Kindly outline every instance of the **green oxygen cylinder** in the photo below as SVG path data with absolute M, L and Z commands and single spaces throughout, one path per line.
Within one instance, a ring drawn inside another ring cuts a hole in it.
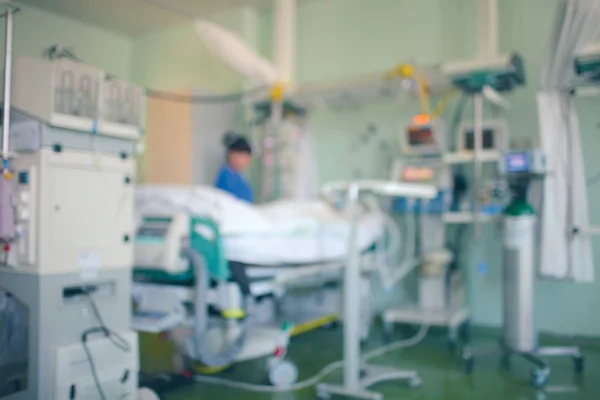
M 518 193 L 504 211 L 503 216 L 503 242 L 504 264 L 503 272 L 504 276 L 503 301 L 503 335 L 504 345 L 509 349 L 515 352 L 530 352 L 536 350 L 538 337 L 536 328 L 534 311 L 536 266 L 535 262 L 537 217 L 534 208 L 527 202 L 525 193 Z

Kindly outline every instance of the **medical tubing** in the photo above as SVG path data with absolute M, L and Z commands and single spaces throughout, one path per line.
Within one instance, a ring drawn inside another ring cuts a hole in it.
M 415 68 L 413 77 L 417 85 L 418 92 L 418 96 L 420 103 L 422 113 L 428 116 L 431 116 L 431 110 L 429 100 L 429 94 L 428 94 L 426 81 L 422 74 L 417 70 Z
M 191 249 L 183 248 L 181 254 L 191 262 L 193 269 L 195 273 L 196 281 L 194 297 L 194 323 L 193 334 L 188 338 L 188 342 L 193 350 L 194 358 L 209 367 L 216 367 L 231 364 L 242 350 L 245 344 L 247 336 L 248 326 L 245 319 L 240 320 L 241 327 L 239 335 L 231 345 L 221 352 L 215 354 L 209 345 L 206 334 L 208 325 L 208 303 L 206 297 L 209 287 L 209 282 L 203 257 L 197 252 Z
M 447 92 L 437 104 L 432 113 L 432 117 L 435 119 L 441 117 L 445 110 L 450 100 L 457 94 L 457 91 L 458 90 L 454 89 Z
M 413 256 L 409 253 L 414 247 L 416 232 L 415 222 L 410 217 L 405 223 L 407 241 L 402 249 L 402 234 L 398 226 L 392 217 L 383 211 L 374 197 L 368 197 L 364 199 L 370 210 L 379 214 L 382 218 L 384 227 L 387 227 L 390 238 L 389 246 L 386 252 L 383 234 L 376 246 L 377 268 L 385 288 L 390 289 L 396 282 L 400 280 L 410 272 L 417 262 Z M 404 255 L 400 260 L 396 259 L 395 255 L 400 253 L 404 249 Z M 393 265 L 397 267 L 392 270 Z
M 316 374 L 310 378 L 286 388 L 253 384 L 215 377 L 210 377 L 199 375 L 193 376 L 196 382 L 220 385 L 232 388 L 255 392 L 263 392 L 272 393 L 296 391 L 308 388 L 314 386 L 327 376 L 336 370 L 344 366 L 343 359 L 327 365 Z M 366 353 L 361 357 L 361 361 L 366 362 L 390 352 L 413 346 L 421 342 L 426 336 L 429 330 L 429 325 L 422 325 L 419 330 L 413 337 L 395 342 L 375 349 Z
M 406 231 L 406 238 L 405 245 L 403 249 L 404 256 L 399 260 L 392 259 L 387 261 L 387 266 L 389 270 L 389 274 L 384 277 L 383 282 L 385 288 L 390 289 L 399 281 L 403 279 L 418 263 L 414 255 L 409 253 L 410 249 L 414 249 L 415 237 L 417 233 L 415 227 L 414 221 L 411 217 L 405 221 Z M 401 236 L 399 228 L 393 219 L 388 215 L 384 213 L 384 224 L 388 226 L 391 236 L 390 243 L 390 247 L 387 253 L 391 257 L 395 254 L 399 253 L 401 248 Z M 393 270 L 390 266 L 394 266 Z

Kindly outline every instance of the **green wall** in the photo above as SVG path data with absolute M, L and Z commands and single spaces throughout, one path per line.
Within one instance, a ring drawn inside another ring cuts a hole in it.
M 55 44 L 70 46 L 74 49 L 77 55 L 87 63 L 102 68 L 111 73 L 126 79 L 130 79 L 132 45 L 129 39 L 111 32 L 67 18 L 43 11 L 33 7 L 21 6 L 21 10 L 14 18 L 13 45 L 13 56 L 18 57 L 23 55 L 40 57 L 47 48 Z M 0 54 L 3 54 L 5 37 L 4 26 L 4 19 L 2 19 L 0 33 Z
M 425 66 L 452 59 L 471 58 L 475 52 L 475 0 L 328 0 L 303 4 L 299 11 L 297 47 L 297 80 L 299 84 L 337 80 L 385 70 L 400 62 L 411 61 Z M 383 101 L 378 104 L 364 104 L 343 111 L 317 110 L 311 113 L 309 124 L 316 138 L 321 181 L 351 177 L 352 170 L 364 177 L 386 177 L 389 172 L 389 161 L 398 151 L 396 139 L 399 129 L 418 108 L 416 100 L 404 97 L 394 101 Z M 504 0 L 499 2 L 500 48 L 502 52 L 519 51 L 527 61 L 528 85 L 508 97 L 513 106 L 506 114 L 513 138 L 533 137 L 538 131 L 535 97 L 539 73 L 553 22 L 558 0 Z M 589 318 L 586 310 L 600 308 L 600 267 L 596 283 L 585 285 L 560 282 L 541 282 L 538 286 L 538 319 L 541 330 L 565 334 L 600 335 L 600 318 Z M 490 226 L 485 231 L 483 243 L 475 243 L 471 238 L 465 245 L 469 269 L 475 323 L 496 326 L 501 323 L 501 268 L 497 229 Z M 600 103 L 597 99 L 578 99 L 581 120 L 587 175 L 591 176 L 600 171 L 600 164 L 593 159 L 600 145 L 597 110 Z M 271 11 L 262 11 L 260 49 L 267 55 L 271 52 Z M 600 185 L 589 190 L 592 222 L 600 223 L 600 210 L 594 206 L 600 199 Z M 354 150 L 360 136 L 373 123 L 379 132 L 377 139 Z M 489 266 L 489 272 L 482 275 L 476 267 L 483 259 Z M 593 239 L 596 259 L 600 260 L 600 239 Z M 452 104 L 448 110 L 448 118 L 453 110 Z M 467 111 L 465 119 L 472 114 Z
M 170 89 L 193 88 L 219 92 L 227 92 L 239 90 L 243 84 L 239 76 L 210 54 L 194 31 L 194 23 L 190 22 L 135 38 L 132 43 L 133 47 L 132 78 L 136 82 L 147 87 L 158 89 Z M 215 22 L 244 36 L 250 33 L 246 32 L 251 11 L 247 9 L 236 9 L 231 11 L 221 13 L 211 18 Z
M 469 57 L 475 52 L 474 0 L 326 0 L 305 3 L 299 8 L 297 48 L 297 80 L 299 84 L 341 79 L 384 70 L 400 62 L 409 61 L 424 65 L 434 64 L 445 60 Z M 30 7 L 26 7 L 15 17 L 14 54 L 38 56 L 51 44 L 72 45 L 79 56 L 89 63 L 148 87 L 163 89 L 195 88 L 219 91 L 237 90 L 243 85 L 238 76 L 208 54 L 189 23 L 132 39 Z M 383 101 L 376 104 L 360 104 L 344 111 L 318 110 L 311 114 L 310 126 L 316 138 L 321 177 L 322 181 L 350 177 L 353 170 L 363 177 L 387 177 L 390 159 L 397 154 L 396 138 L 399 129 L 418 108 L 415 99 L 403 97 L 395 101 Z M 502 0 L 500 4 L 500 51 L 518 50 L 527 60 L 528 86 L 508 96 L 513 106 L 506 114 L 513 137 L 528 137 L 538 132 L 535 94 L 541 62 L 546 48 L 557 0 Z M 600 319 L 587 317 L 587 310 L 600 309 L 600 278 L 596 283 L 588 285 L 543 282 L 539 284 L 538 313 L 540 327 L 545 330 L 569 334 L 600 335 Z M 471 286 L 474 302 L 475 322 L 486 325 L 498 325 L 500 321 L 500 251 L 494 240 L 498 231 L 486 229 L 486 242 L 470 253 Z M 240 9 L 217 15 L 216 21 L 239 32 L 251 41 L 251 45 L 267 56 L 271 54 L 272 12 Z M 600 145 L 598 110 L 600 106 L 598 98 L 577 100 L 581 121 L 587 177 L 600 172 L 600 164 L 593 159 Z M 589 189 L 591 222 L 600 225 L 600 209 L 592 206 L 600 201 L 600 185 Z M 372 125 L 378 130 L 376 139 L 355 149 L 361 135 Z M 478 274 L 476 266 L 482 258 L 490 265 L 486 275 Z M 594 238 L 595 259 L 600 259 L 600 243 Z M 474 248 L 477 243 L 469 242 L 464 247 Z

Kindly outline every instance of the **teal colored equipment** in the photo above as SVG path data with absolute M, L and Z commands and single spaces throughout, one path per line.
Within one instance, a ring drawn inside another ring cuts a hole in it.
M 600 47 L 597 52 L 589 50 L 584 49 L 575 59 L 574 66 L 576 75 L 591 83 L 600 83 Z
M 176 223 L 173 217 L 160 217 L 154 216 L 144 218 L 136 239 L 136 251 L 159 252 L 165 261 L 165 255 L 170 253 L 173 257 L 177 257 L 182 267 L 175 271 L 157 266 L 136 265 L 134 269 L 134 280 L 140 282 L 149 282 L 161 284 L 190 286 L 194 285 L 195 279 L 193 267 L 189 261 L 180 253 L 179 248 L 186 247 L 202 256 L 210 279 L 221 281 L 228 281 L 231 275 L 229 264 L 224 255 L 223 240 L 216 222 L 209 218 L 193 216 L 186 217 L 182 214 L 177 217 L 189 219 L 186 224 Z M 158 229 L 157 224 L 163 222 L 165 229 Z M 159 255 L 155 253 L 153 260 L 157 259 Z M 170 246 L 175 246 L 171 251 Z
M 523 59 L 519 54 L 514 53 L 509 55 L 503 56 L 488 60 L 477 60 L 448 63 L 442 66 L 442 71 L 449 76 L 453 84 L 463 92 L 471 94 L 481 92 L 484 87 L 489 87 L 498 92 L 507 92 L 512 90 L 519 86 L 523 86 L 526 82 L 525 67 Z
M 220 368 L 231 364 L 242 351 L 246 342 L 247 326 L 243 320 L 246 302 L 236 282 L 230 282 L 231 271 L 224 255 L 223 241 L 216 222 L 209 218 L 193 216 L 183 212 L 176 212 L 172 214 L 145 215 L 136 234 L 135 249 L 134 289 L 136 283 L 140 283 L 137 304 L 139 308 L 134 314 L 133 323 L 137 330 L 152 332 L 167 332 L 176 327 L 192 322 L 190 334 L 174 339 L 177 348 L 188 359 L 211 368 Z M 219 316 L 211 322 L 220 323 L 212 326 L 222 330 L 219 337 L 229 337 L 230 321 L 238 329 L 234 340 L 215 353 L 215 347 L 207 335 L 211 310 L 219 312 Z M 225 297 L 220 296 L 211 302 L 208 297 L 214 282 Z M 143 284 L 151 284 L 144 294 Z

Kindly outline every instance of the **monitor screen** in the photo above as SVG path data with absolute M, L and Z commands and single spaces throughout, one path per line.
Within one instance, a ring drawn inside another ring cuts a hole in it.
M 512 173 L 521 172 L 525 172 L 529 171 L 529 160 L 526 152 L 520 152 L 518 153 L 510 153 L 505 156 L 505 164 L 506 172 Z
M 424 167 L 407 166 L 403 169 L 401 179 L 402 181 L 411 182 L 428 182 L 432 180 L 434 175 L 434 172 L 432 168 Z
M 482 134 L 482 149 L 487 150 L 492 150 L 496 148 L 495 130 L 491 128 L 484 128 Z M 464 150 L 474 150 L 474 130 L 469 130 L 465 132 Z
M 427 146 L 436 145 L 434 133 L 432 127 L 428 125 L 424 125 L 422 126 L 412 126 L 408 128 L 408 144 L 413 147 Z
M 149 217 L 145 218 L 142 224 L 139 228 L 137 232 L 137 238 L 162 238 L 166 236 L 168 232 L 172 219 L 168 217 Z
M 160 226 L 146 225 L 142 225 L 137 232 L 137 238 L 143 237 L 148 238 L 162 238 L 167 235 L 168 229 L 168 225 Z

